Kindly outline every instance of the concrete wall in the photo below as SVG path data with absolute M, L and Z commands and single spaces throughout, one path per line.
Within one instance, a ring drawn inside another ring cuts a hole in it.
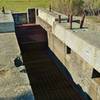
M 52 13 L 47 13 L 45 9 L 45 11 L 41 10 L 39 10 L 38 13 L 39 13 L 39 17 L 42 19 L 44 19 L 44 21 L 45 21 L 52 26 L 53 26 L 53 24 L 56 18 L 54 17 L 56 16 L 52 16 Z
M 27 74 L 28 73 L 24 73 L 20 72 L 21 68 L 19 67 L 15 67 L 15 65 L 14 61 L 17 57 L 21 57 L 21 53 L 20 50 L 16 37 L 15 32 L 12 32 L 8 33 L 0 33 L 0 100 L 23 100 L 21 99 L 26 100 L 35 100 L 32 91 L 29 80 Z M 20 66 L 24 68 L 24 70 L 25 70 L 24 66 Z
M 14 21 L 12 16 L 10 12 L 9 12 L 5 14 L 0 13 L 0 30 L 1 34 L 3 32 L 14 32 L 15 30 L 14 25 Z
M 15 24 L 16 25 L 26 24 L 27 22 L 27 13 L 13 13 L 13 16 Z
M 14 67 L 14 59 L 18 56 L 20 55 L 20 50 L 17 42 L 15 33 L 13 32 L 11 33 L 0 33 L 0 58 L 3 58 L 1 59 L 0 60 L 0 65 L 10 66 L 12 63 Z
M 88 29 L 79 29 L 79 25 L 77 23 L 73 24 L 73 30 L 69 30 L 69 23 L 60 23 L 60 24 L 53 19 L 56 19 L 55 14 L 51 14 L 51 12 L 47 11 L 39 10 L 39 15 L 37 18 L 37 23 L 41 25 L 41 26 L 47 30 L 48 34 L 48 45 L 49 47 L 52 51 L 65 66 L 66 68 L 71 74 L 75 82 L 80 85 L 85 92 L 89 94 L 90 97 L 94 100 L 100 100 L 100 78 L 92 78 L 93 70 L 94 69 L 96 69 L 99 73 L 100 71 L 100 56 L 99 47 L 100 47 L 98 43 L 100 43 L 99 39 L 100 37 L 98 33 L 92 34 L 95 33 Z M 71 53 L 68 54 L 67 51 L 67 46 L 71 49 Z
M 21 99 L 26 100 L 33 100 L 35 99 L 33 94 L 32 91 L 28 77 L 26 72 L 24 73 L 20 71 L 24 70 L 25 70 L 25 69 L 24 65 L 19 67 L 16 67 L 15 60 L 18 57 L 22 58 L 21 57 L 21 53 L 17 40 L 14 27 L 14 23 L 13 18 L 11 14 L 12 13 L 8 13 L 4 14 L 0 13 L 0 100 L 23 100 Z

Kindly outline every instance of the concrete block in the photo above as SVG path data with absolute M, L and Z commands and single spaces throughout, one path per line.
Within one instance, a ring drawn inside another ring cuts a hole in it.
M 64 43 L 65 41 L 65 36 L 66 30 L 62 27 L 60 27 L 62 26 L 57 23 L 54 23 L 53 30 L 52 30 L 54 35 L 61 41 Z
M 38 16 L 45 21 L 52 26 L 53 26 L 53 24 L 56 18 L 52 15 L 48 13 L 50 12 L 46 13 L 48 12 L 44 10 L 40 10 L 39 8 L 39 15 Z
M 84 78 L 87 77 L 87 78 L 91 78 L 92 76 L 93 68 L 94 67 L 88 64 L 88 63 L 84 61 L 82 65 L 82 74 Z
M 52 51 L 65 66 L 71 74 L 74 81 L 81 86 L 82 86 L 82 89 L 89 94 L 90 97 L 94 100 L 100 100 L 100 84 L 100 79 L 98 79 L 99 81 L 99 82 L 98 82 L 91 78 L 92 76 L 92 72 L 94 67 L 99 73 L 100 71 L 100 35 L 98 31 L 98 33 L 92 30 L 92 31 L 89 29 L 85 29 L 87 28 L 81 29 L 79 28 L 80 24 L 76 23 L 73 22 L 73 27 L 71 31 L 69 28 L 69 23 L 65 22 L 67 21 L 61 23 L 55 22 L 55 14 L 54 14 L 51 12 L 46 11 L 42 10 L 39 10 L 39 16 L 44 22 L 49 24 L 51 27 L 52 31 L 51 33 L 53 34 L 48 34 L 48 38 L 49 44 L 48 44 L 50 48 Z M 71 53 L 69 54 L 67 54 L 66 50 L 67 45 L 70 49 L 71 47 Z M 47 26 L 46 28 L 48 29 Z
M 13 61 L 16 57 L 16 56 L 20 55 L 20 50 L 16 37 L 15 33 L 14 32 L 12 33 L 0 33 L 0 57 L 1 61 L 0 59 L 0 65 L 9 65 L 10 63 L 14 64 L 12 63 Z
M 53 52 L 54 48 L 54 37 L 52 33 L 49 33 L 48 36 L 48 45 L 49 47 Z
M 61 52 L 60 53 L 58 49 L 54 49 L 53 51 L 54 53 L 60 61 L 64 64 L 65 64 L 65 60 L 63 54 Z
M 64 49 L 65 51 L 64 47 L 64 43 L 61 41 L 55 36 L 54 37 L 54 50 L 53 50 L 55 54 L 62 63 L 65 64 L 65 54 Z
M 94 83 L 94 87 L 96 87 L 96 88 L 97 98 L 96 96 L 97 100 L 100 100 L 100 78 L 95 78 L 93 79 L 92 80 L 93 85 Z
M 78 54 L 87 62 L 92 65 L 94 65 L 94 60 L 95 48 L 94 47 L 83 40 L 76 35 L 71 32 L 72 31 L 67 31 L 65 34 L 65 38 L 66 36 L 65 40 L 65 44 L 69 46 L 72 50 Z
M 13 18 L 11 14 L 12 13 L 8 13 L 4 14 L 0 13 L 0 32 L 14 32 L 15 31 Z

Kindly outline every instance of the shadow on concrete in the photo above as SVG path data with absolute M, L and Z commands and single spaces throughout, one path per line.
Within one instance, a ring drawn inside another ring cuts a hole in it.
M 25 64 L 28 75 L 33 92 L 36 100 L 91 100 L 89 96 L 85 93 L 79 85 L 75 84 L 75 83 L 72 78 L 72 77 L 68 71 L 65 67 L 58 59 L 48 47 L 48 44 L 47 33 L 41 26 L 37 25 L 28 25 L 24 26 L 20 26 L 16 27 L 16 34 L 21 50 L 24 63 Z
M 0 96 L 0 100 L 35 100 L 34 96 L 33 96 L 31 91 L 27 91 L 27 92 L 22 94 L 15 97 L 11 96 L 13 97 L 3 97 L 5 98 L 1 97 Z
M 49 53 L 48 54 L 49 56 L 52 60 L 57 66 L 59 70 L 63 73 L 66 78 L 66 79 L 70 81 L 73 87 L 82 97 L 83 98 L 85 99 L 83 100 L 92 100 L 90 96 L 85 92 L 83 91 L 82 87 L 78 84 L 77 84 L 74 82 L 72 77 L 70 73 L 66 68 L 61 62 L 54 54 L 50 49 L 48 49 Z
M 100 73 L 94 69 L 93 68 L 92 77 L 93 78 L 100 78 Z

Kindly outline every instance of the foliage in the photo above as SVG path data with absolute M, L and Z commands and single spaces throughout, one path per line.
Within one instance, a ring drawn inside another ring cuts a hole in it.
M 82 13 L 83 13 L 84 8 L 85 9 L 88 9 L 88 11 L 91 10 L 91 12 L 95 14 L 95 12 L 98 12 L 96 11 L 100 9 L 100 0 L 51 0 L 51 4 L 53 9 L 57 11 L 59 11 L 67 15 L 70 13 L 71 14 L 78 15 Z
M 90 13 L 90 15 L 96 15 L 100 14 L 100 0 L 84 0 L 84 7 L 86 10 L 87 8 Z
M 53 9 L 57 10 L 64 13 L 65 14 L 69 14 L 69 13 L 77 15 L 78 14 L 82 11 L 84 1 L 83 3 L 83 0 L 57 0 L 59 1 L 55 0 L 52 0 L 52 5 Z
M 100 9 L 100 0 L 84 0 L 84 3 L 85 7 L 93 9 Z

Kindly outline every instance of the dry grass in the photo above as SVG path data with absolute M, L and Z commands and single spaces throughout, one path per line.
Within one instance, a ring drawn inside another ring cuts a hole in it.
M 1 9 L 3 5 L 6 9 L 7 9 L 20 12 L 20 11 L 24 11 L 28 8 L 33 7 L 40 7 L 47 8 L 49 4 L 50 0 L 0 0 L 0 7 Z
M 100 16 L 88 16 L 87 18 L 93 22 L 96 23 L 100 23 Z

